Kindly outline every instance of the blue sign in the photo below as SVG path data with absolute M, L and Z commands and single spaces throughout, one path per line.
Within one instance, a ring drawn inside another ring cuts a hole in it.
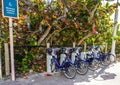
M 2 6 L 3 10 L 2 8 L 3 12 L 3 16 L 8 17 L 17 18 L 18 16 L 18 0 L 2 0 Z

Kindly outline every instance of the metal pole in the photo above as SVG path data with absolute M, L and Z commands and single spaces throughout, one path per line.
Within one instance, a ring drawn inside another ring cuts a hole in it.
M 114 25 L 113 35 L 112 44 L 111 53 L 115 55 L 115 58 L 111 58 L 113 62 L 114 61 L 116 60 L 115 50 L 116 42 L 116 40 L 114 38 L 116 35 L 118 22 L 118 4 L 117 7 L 117 8 L 115 12 Z M 119 2 L 119 0 L 117 0 L 117 4 Z
M 76 46 L 76 42 L 73 42 L 73 48 L 77 47 Z
M 12 22 L 12 18 L 9 18 L 9 31 L 10 37 L 9 35 L 10 39 L 10 50 L 11 62 L 11 76 L 13 81 L 15 81 L 15 75 L 14 62 L 14 53 L 13 40 L 13 31 Z
M 47 58 L 46 59 L 47 63 L 46 61 L 47 69 L 47 73 L 51 73 L 51 65 L 50 67 L 51 61 L 51 57 L 47 52 Z M 50 48 L 50 43 L 47 43 L 47 48 Z
M 1 51 L 2 44 L 1 46 L 1 40 L 0 42 L 0 77 L 2 80 L 2 51 L 1 53 L 2 49 Z M 1 36 L 1 29 L 0 31 L 0 38 Z

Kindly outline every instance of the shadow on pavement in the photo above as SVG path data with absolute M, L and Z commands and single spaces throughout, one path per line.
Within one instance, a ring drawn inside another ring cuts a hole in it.
M 105 66 L 107 67 L 102 66 L 95 71 L 90 71 L 89 69 L 89 72 L 85 75 L 77 75 L 77 77 L 75 79 L 76 82 L 91 82 L 92 79 L 93 81 L 93 79 L 102 81 L 105 80 L 114 79 L 117 75 L 114 73 L 106 72 L 105 70 L 110 68 L 110 66 Z
M 112 79 L 116 78 L 114 77 L 117 76 L 116 74 L 112 73 L 106 73 L 100 76 L 105 80 Z

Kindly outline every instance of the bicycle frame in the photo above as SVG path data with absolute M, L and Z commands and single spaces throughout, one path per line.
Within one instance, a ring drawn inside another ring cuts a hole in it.
M 86 64 L 90 64 L 94 58 L 88 58 L 88 54 L 87 56 L 86 54 L 87 58 L 84 60 L 85 59 L 81 59 L 81 55 L 78 51 L 79 50 L 80 50 L 79 48 L 76 53 L 75 51 L 76 55 L 76 57 L 74 63 L 74 64 L 78 62 L 82 62 Z M 89 56 L 93 55 L 93 53 L 91 54 L 89 54 Z
M 106 59 L 110 59 L 109 53 L 103 53 L 101 52 L 99 47 L 95 48 L 92 48 L 91 52 L 92 51 L 92 53 L 89 55 L 92 56 L 93 56 L 93 60 L 95 60 L 99 63 L 97 64 L 101 64 L 104 65 L 102 64 L 105 60 Z M 97 54 L 95 54 L 95 51 L 96 51 Z M 93 51 L 93 50 L 94 50 L 94 51 Z
M 52 59 L 51 59 L 55 65 L 55 67 L 56 67 L 61 70 L 67 70 L 67 66 L 65 65 L 69 64 L 74 67 L 74 65 L 67 54 L 65 53 L 66 54 L 66 58 L 65 59 L 62 63 L 61 66 L 58 62 L 57 59 L 54 55 L 50 54 L 52 57 Z M 56 54 L 56 51 L 54 51 L 54 54 Z
M 97 52 L 97 57 L 93 51 L 92 50 L 92 54 L 94 58 L 95 59 L 99 61 L 104 61 L 104 60 L 108 54 L 106 52 L 106 54 L 101 52 L 100 50 L 96 50 Z
M 87 61 L 82 59 L 81 58 L 81 54 L 79 52 L 80 48 L 79 48 L 74 52 L 76 53 L 75 58 L 74 64 L 76 67 L 76 68 L 80 68 L 80 66 L 79 65 L 81 64 L 77 64 L 77 63 L 81 62 L 85 64 L 87 64 Z M 76 64 L 78 65 L 76 66 L 75 64 Z

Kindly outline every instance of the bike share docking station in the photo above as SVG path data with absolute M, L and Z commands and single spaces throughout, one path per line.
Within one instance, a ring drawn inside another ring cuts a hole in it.
M 52 56 L 55 56 L 57 59 L 59 56 L 58 63 L 61 65 L 64 60 L 65 60 L 66 56 L 64 53 L 59 54 L 59 55 L 56 54 L 57 52 L 58 51 L 62 48 L 51 48 L 49 49 L 53 49 L 52 50 L 51 54 L 48 54 L 47 52 L 47 73 L 52 73 L 52 70 L 55 69 L 55 65 L 54 67 L 53 65 L 51 70 L 51 62 Z M 65 48 L 66 50 L 65 54 L 66 53 L 68 53 L 67 50 L 68 52 L 68 48 Z
M 79 53 L 79 47 L 75 48 L 77 50 L 72 52 L 69 51 L 73 49 L 73 47 L 66 47 L 62 48 L 49 48 L 47 49 L 51 49 L 52 53 L 51 51 L 51 54 L 47 53 L 47 73 L 53 73 L 55 72 L 51 72 L 55 69 L 55 64 L 53 67 L 53 64 L 51 68 L 51 61 L 53 56 L 55 56 L 55 58 L 59 58 L 57 60 L 59 61 L 57 61 L 60 65 L 64 62 L 62 61 L 65 61 L 66 57 L 66 54 L 70 54 L 70 56 L 69 56 L 73 64 L 75 60 L 75 58 L 77 53 Z M 80 52 L 81 56 L 81 58 L 85 59 L 84 58 L 86 57 L 86 53 L 84 52 Z M 57 52 L 58 52 L 62 49 L 65 49 L 64 52 L 63 52 L 58 55 Z
M 54 68 L 55 70 L 55 66 L 52 66 L 51 68 L 51 61 L 53 57 L 54 56 L 57 60 L 57 64 L 58 62 L 60 66 L 63 62 L 63 60 L 64 62 L 67 56 L 67 54 L 66 56 L 67 53 L 70 58 L 72 62 L 73 63 L 74 63 L 76 56 L 77 54 L 77 56 L 80 55 L 80 57 L 82 60 L 86 59 L 88 54 L 91 54 L 92 51 L 94 51 L 95 55 L 97 55 L 97 52 L 95 50 L 87 50 L 86 52 L 86 43 L 83 47 L 79 46 L 81 47 L 74 47 L 76 46 L 70 47 L 66 47 L 60 48 L 54 47 L 56 48 L 48 46 L 47 49 L 51 49 L 51 54 L 47 53 L 46 57 L 48 57 L 46 59 L 47 63 L 46 61 L 47 69 L 47 73 L 53 73 L 58 71 L 53 71 Z M 61 54 L 60 50 L 62 49 L 66 49 L 64 50 L 63 51 Z M 60 53 L 57 53 L 58 52 Z
M 61 65 L 64 60 L 65 60 L 66 56 L 66 54 L 65 53 L 68 53 L 69 53 L 69 50 L 77 47 L 75 47 L 75 41 L 73 44 L 73 47 L 63 47 L 67 50 L 64 51 L 66 52 L 64 53 L 60 53 L 58 56 L 56 53 L 56 51 L 60 50 L 62 48 L 52 48 L 50 47 L 50 43 L 47 43 L 47 49 L 50 49 L 48 48 L 52 49 L 52 51 L 51 56 L 48 52 L 46 55 L 46 59 L 47 63 L 46 61 L 47 69 L 47 73 L 51 73 L 49 74 L 54 73 L 52 71 L 55 67 L 54 65 L 52 69 L 51 68 L 51 62 L 52 56 L 55 56 L 57 59 L 59 56 L 59 61 L 58 61 L 60 65 Z M 75 51 L 72 52 L 70 56 L 71 58 L 72 64 L 75 60 L 76 54 L 77 51 L 78 54 L 78 50 L 77 49 L 75 53 Z M 85 52 L 81 52 L 82 59 L 83 58 L 87 57 L 86 56 L 86 53 Z M 85 44 L 84 47 L 87 47 L 85 45 L 87 44 Z M 78 46 L 77 48 L 79 48 Z

